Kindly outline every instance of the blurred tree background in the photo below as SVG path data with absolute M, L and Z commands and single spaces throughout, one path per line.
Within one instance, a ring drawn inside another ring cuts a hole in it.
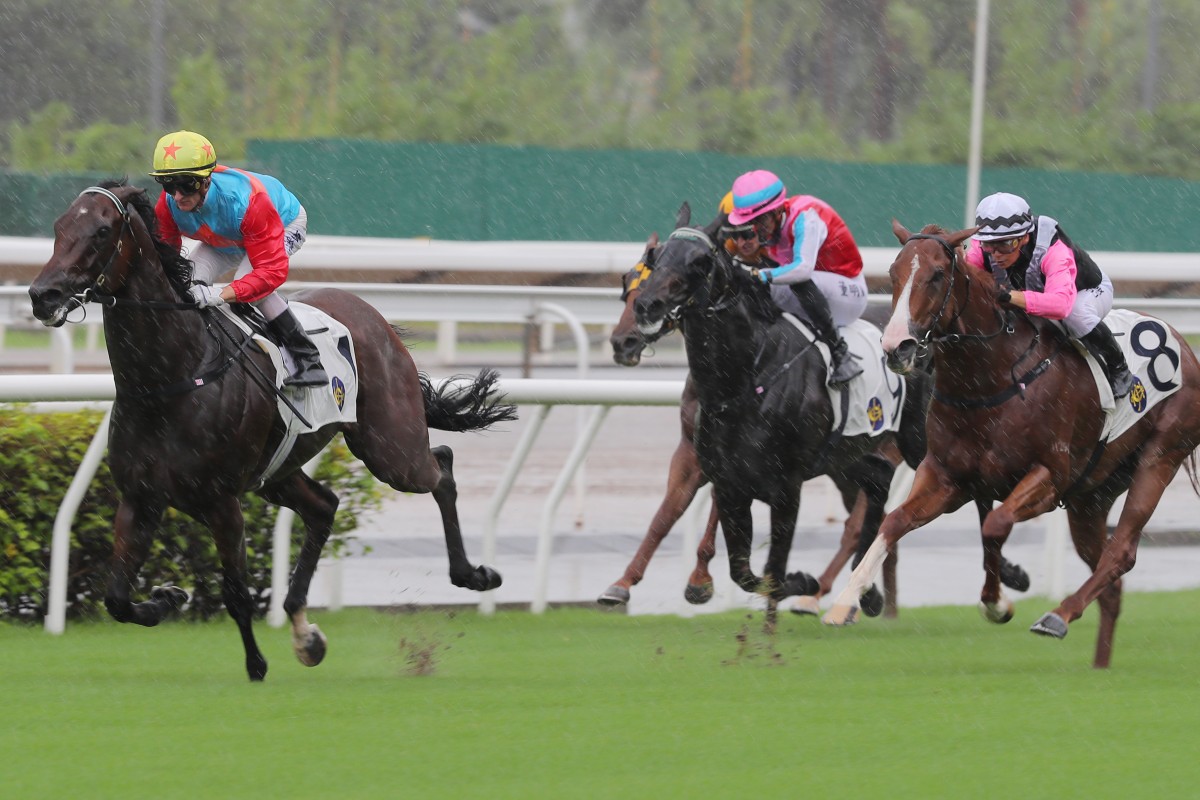
M 223 160 L 236 162 L 249 138 L 357 137 L 382 140 L 539 145 L 566 148 L 669 149 L 885 163 L 962 163 L 966 162 L 976 0 L 343 0 L 207 0 L 5 0 L 0 13 L 0 166 L 21 170 L 143 172 L 149 145 L 162 132 L 180 127 L 198 129 L 220 144 Z M 1200 5 L 1190 0 L 1007 0 L 991 3 L 984 157 L 985 165 L 1133 173 L 1200 179 L 1200 53 L 1193 43 L 1200 26 Z

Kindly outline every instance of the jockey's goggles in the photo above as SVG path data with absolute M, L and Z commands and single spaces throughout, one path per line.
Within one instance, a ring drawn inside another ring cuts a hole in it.
M 980 242 L 981 249 L 985 251 L 1002 255 L 1006 255 L 1015 251 L 1019 246 L 1023 238 L 1023 235 L 1016 238 L 992 241 Z
M 745 226 L 743 227 L 726 229 L 727 237 L 734 240 L 748 240 L 758 238 L 758 233 L 753 226 Z
M 185 195 L 192 195 L 200 193 L 205 179 L 198 176 L 188 175 L 175 175 L 173 176 L 155 176 L 156 182 L 163 187 L 164 191 L 171 195 L 178 193 Z

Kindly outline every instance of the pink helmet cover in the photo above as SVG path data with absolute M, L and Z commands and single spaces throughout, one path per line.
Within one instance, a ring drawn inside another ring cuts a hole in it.
M 784 205 L 787 199 L 786 189 L 782 181 L 772 172 L 764 170 L 754 170 L 738 177 L 734 182 L 732 189 L 734 209 L 729 215 L 729 222 L 734 225 L 744 224 L 766 213 Z

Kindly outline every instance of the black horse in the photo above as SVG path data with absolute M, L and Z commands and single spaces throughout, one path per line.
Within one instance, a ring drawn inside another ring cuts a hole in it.
M 215 309 L 199 310 L 186 298 L 192 265 L 157 238 L 154 211 L 144 191 L 115 181 L 85 189 L 56 222 L 53 254 L 29 289 L 35 317 L 57 327 L 86 299 L 103 304 L 106 339 L 116 387 L 109 444 L 110 469 L 121 497 L 115 520 L 112 572 L 104 603 L 117 621 L 154 626 L 188 599 L 179 587 L 156 587 L 146 602 L 131 601 L 132 588 L 159 522 L 169 506 L 182 510 L 210 528 L 223 565 L 223 601 L 241 632 L 250 680 L 263 680 L 268 668 L 250 629 L 254 606 L 246 585 L 246 558 L 239 496 L 257 485 L 285 432 L 276 407 L 272 364 L 264 352 L 231 332 L 232 326 Z M 496 373 L 484 372 L 468 388 L 439 391 L 417 371 L 397 331 L 372 307 L 346 291 L 318 290 L 296 296 L 346 325 L 354 339 L 359 383 L 356 423 L 330 425 L 300 436 L 285 463 L 257 492 L 267 501 L 294 509 L 305 524 L 306 534 L 283 607 L 291 620 L 294 651 L 301 662 L 312 667 L 323 659 L 326 637 L 306 619 L 307 591 L 338 506 L 337 496 L 299 469 L 341 431 L 350 449 L 378 479 L 403 492 L 432 493 L 441 511 L 453 585 L 482 591 L 500 586 L 501 578 L 493 569 L 468 562 L 460 531 L 450 448 L 429 448 L 428 427 L 453 431 L 476 430 L 515 416 L 515 409 L 490 396 Z
M 785 573 L 799 508 L 800 488 L 804 481 L 825 473 L 845 492 L 860 489 L 866 494 L 869 510 L 863 526 L 873 534 L 880 520 L 895 465 L 872 455 L 880 443 L 869 436 L 842 437 L 835 432 L 833 407 L 825 383 L 825 365 L 819 352 L 792 324 L 784 322 L 766 287 L 733 264 L 726 251 L 715 243 L 724 218 L 720 217 L 703 229 L 689 228 L 690 210 L 684 203 L 671 236 L 654 253 L 653 267 L 634 306 L 638 323 L 644 334 L 652 337 L 674 315 L 682 320 L 691 376 L 700 400 L 695 444 L 703 472 L 712 482 L 729 557 L 731 577 L 743 590 L 767 594 L 769 619 L 776 601 L 787 596 L 817 593 L 817 580 L 804 573 Z M 763 580 L 750 567 L 752 531 L 751 502 L 761 499 L 771 507 L 770 545 Z

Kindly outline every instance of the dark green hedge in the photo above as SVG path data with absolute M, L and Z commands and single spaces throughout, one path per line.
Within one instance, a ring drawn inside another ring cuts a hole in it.
M 56 513 L 100 421 L 101 412 L 33 413 L 21 406 L 0 406 L 0 618 L 37 622 L 46 614 L 51 537 Z M 193 595 L 184 615 L 201 620 L 224 612 L 220 591 L 220 563 L 209 532 L 183 514 L 171 509 L 165 518 L 142 573 L 139 594 L 154 585 L 171 583 L 185 588 Z M 78 511 L 71 533 L 67 614 L 71 618 L 93 617 L 104 613 L 103 600 L 112 545 L 112 526 L 117 500 L 107 462 L 103 462 Z M 383 489 L 338 438 L 315 475 L 339 495 L 341 502 L 326 556 L 344 547 L 359 513 L 378 506 Z M 244 499 L 250 587 L 261 614 L 269 606 L 272 530 L 278 509 L 249 494 Z M 293 564 L 302 538 L 302 527 L 298 519 L 293 537 Z

